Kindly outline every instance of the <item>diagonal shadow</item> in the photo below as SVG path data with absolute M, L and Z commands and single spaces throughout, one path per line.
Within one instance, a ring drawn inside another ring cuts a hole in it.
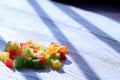
M 40 77 L 39 78 L 37 74 L 38 73 L 49 73 L 50 72 L 50 68 L 42 69 L 33 69 L 29 68 L 25 68 L 24 69 L 20 69 L 16 70 L 19 71 L 22 75 L 23 77 L 24 75 L 25 80 L 42 80 Z M 36 72 L 37 72 L 37 73 L 36 73 Z
M 119 53 L 120 51 L 120 46 L 119 41 L 118 41 L 114 39 L 109 35 L 101 30 L 93 24 L 88 21 L 81 16 L 79 15 L 74 11 L 68 7 L 61 6 L 58 4 L 53 2 L 54 5 L 69 16 L 70 17 L 80 24 L 81 25 L 82 25 L 94 35 L 99 39 L 104 42 L 108 45 L 113 49 Z
M 4 47 L 6 43 L 0 36 L 0 51 L 4 51 Z
M 87 63 L 82 57 L 83 56 L 78 55 L 79 53 L 69 41 L 64 35 L 60 29 L 52 22 L 46 21 L 48 20 L 42 19 L 40 16 L 40 20 L 41 18 L 42 20 L 48 28 L 60 43 L 63 44 L 67 45 L 70 49 L 71 47 L 71 51 L 72 49 L 75 53 L 74 55 L 70 53 L 70 54 L 75 62 L 77 63 L 79 68 L 83 71 L 84 75 L 86 76 L 88 80 L 100 80 L 100 78 L 98 76 Z M 46 13 L 40 6 L 36 1 L 37 0 L 28 0 L 29 3 L 37 13 L 38 15 L 42 14 L 43 16 L 43 13 L 46 17 L 51 18 L 47 15 L 49 14 L 46 14 Z M 76 54 L 76 57 L 75 55 Z

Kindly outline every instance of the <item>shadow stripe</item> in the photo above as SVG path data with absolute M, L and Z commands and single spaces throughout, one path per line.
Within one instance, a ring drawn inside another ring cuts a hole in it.
M 53 2 L 53 6 L 54 5 L 62 11 L 67 15 L 70 17 L 74 20 L 81 25 L 83 25 L 83 27 L 87 29 L 89 31 L 99 39 L 104 42 L 108 45 L 113 49 L 119 53 L 120 53 L 120 42 L 114 39 L 109 35 L 98 28 L 98 27 L 91 23 L 87 20 L 83 18 L 83 17 L 79 15 L 74 11 L 68 7 L 60 6 L 60 4 L 58 3 Z M 105 36 L 101 36 L 101 34 L 103 35 Z
M 48 28 L 56 38 L 61 44 L 64 44 L 71 48 L 71 49 L 77 53 L 74 54 L 79 54 L 79 53 L 69 41 L 64 35 L 60 29 L 52 22 L 48 24 L 48 21 L 47 21 L 43 19 L 40 17 L 40 19 L 42 19 L 42 20 Z M 87 78 L 89 80 L 100 80 L 100 78 L 98 76 L 91 68 L 82 57 L 83 56 L 78 55 L 79 59 L 81 62 L 77 62 L 79 61 L 75 58 L 77 57 L 73 57 L 75 56 L 70 53 L 72 57 L 77 64 L 83 65 L 87 67 L 86 70 L 84 68 L 85 67 L 78 66 L 83 72 Z M 43 14 L 45 15 L 43 16 L 48 16 L 46 17 L 51 18 L 47 15 L 49 14 L 46 14 L 46 13 L 36 1 L 37 0 L 28 0 L 29 3 L 38 14 L 38 15 Z M 87 73 L 86 71 L 87 69 L 88 70 L 90 74 Z M 61 40 L 62 37 L 65 41 Z M 95 76 L 93 76 L 89 75 L 92 74 L 93 75 Z

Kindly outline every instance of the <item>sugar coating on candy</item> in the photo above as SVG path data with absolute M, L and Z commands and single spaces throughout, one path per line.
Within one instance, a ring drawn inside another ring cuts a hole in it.
M 67 59 L 66 54 L 68 51 L 67 47 L 65 44 L 64 46 L 59 44 L 55 42 L 51 42 L 50 44 L 46 45 L 44 45 L 36 41 L 32 40 L 28 40 L 25 42 L 18 42 L 10 41 L 6 44 L 4 50 L 5 48 L 5 52 L 0 52 L 0 60 L 4 62 L 6 66 L 11 67 L 15 67 L 16 69 L 27 68 L 43 69 L 44 69 L 46 65 L 48 65 L 56 69 L 60 69 L 62 64 L 61 62 L 62 60 L 66 60 Z

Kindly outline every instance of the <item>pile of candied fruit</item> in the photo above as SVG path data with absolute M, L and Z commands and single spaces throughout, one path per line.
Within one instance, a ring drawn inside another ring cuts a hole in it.
M 36 41 L 30 40 L 25 41 L 27 42 L 21 42 L 17 43 L 19 42 L 10 41 L 6 44 L 4 49 L 6 50 L 4 52 L 0 52 L 0 60 L 3 61 L 6 66 L 11 68 L 14 67 L 17 69 L 25 68 L 29 68 L 42 69 L 46 68 L 46 66 L 49 66 L 56 69 L 60 69 L 61 67 L 61 63 L 62 65 L 61 61 L 66 60 L 66 54 L 68 51 L 67 46 L 63 46 L 55 42 L 51 42 L 50 44 L 45 46 L 46 45 L 43 45 Z

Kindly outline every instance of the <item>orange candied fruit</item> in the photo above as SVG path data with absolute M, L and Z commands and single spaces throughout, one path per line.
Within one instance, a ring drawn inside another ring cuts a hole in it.
M 38 44 L 36 44 L 32 47 L 36 50 L 40 50 L 40 45 Z
M 30 50 L 30 57 L 32 57 L 34 53 L 32 47 Z
M 31 44 L 32 44 L 33 40 L 27 40 L 26 43 Z
M 67 46 L 61 46 L 58 51 L 58 52 L 63 53 L 67 53 L 68 51 Z
M 22 56 L 23 52 L 22 49 L 18 49 L 17 51 L 16 49 L 16 55 L 18 56 Z

